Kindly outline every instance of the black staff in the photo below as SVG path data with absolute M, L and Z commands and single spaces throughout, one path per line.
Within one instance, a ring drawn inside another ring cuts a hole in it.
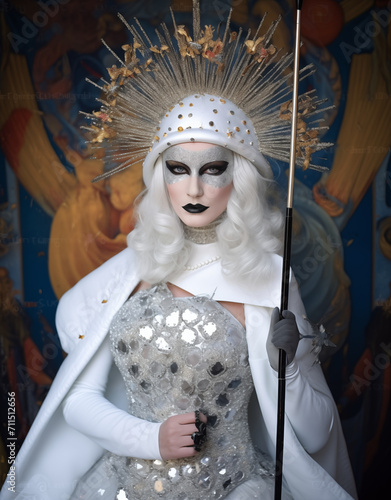
M 296 23 L 295 49 L 293 82 L 292 113 L 292 121 L 290 151 L 289 176 L 288 187 L 284 241 L 283 267 L 282 278 L 281 299 L 280 310 L 280 320 L 282 317 L 281 312 L 288 309 L 289 284 L 291 252 L 293 195 L 296 148 L 297 120 L 297 112 L 299 69 L 300 33 L 301 11 L 303 1 L 297 0 L 296 5 L 297 12 Z M 276 441 L 275 500 L 280 500 L 282 491 L 283 452 L 284 444 L 285 391 L 286 383 L 286 352 L 280 348 L 279 353 L 278 386 L 277 434 Z

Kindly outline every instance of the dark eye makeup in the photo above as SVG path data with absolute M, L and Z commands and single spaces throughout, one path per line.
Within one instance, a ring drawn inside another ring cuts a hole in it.
M 206 174 L 216 176 L 222 175 L 228 167 L 228 162 L 224 161 L 214 161 L 206 164 L 202 166 L 199 172 L 199 175 L 203 175 Z M 172 174 L 177 175 L 182 175 L 186 174 L 190 175 L 191 171 L 188 166 L 180 162 L 169 160 L 165 164 Z
M 191 171 L 190 171 L 189 167 L 182 163 L 174 161 L 166 161 L 166 165 L 170 172 L 175 175 L 179 175 L 190 174 Z
M 200 170 L 200 175 L 207 174 L 217 176 L 221 175 L 224 173 L 228 166 L 228 162 L 224 161 L 214 161 L 216 162 L 211 162 L 204 165 Z

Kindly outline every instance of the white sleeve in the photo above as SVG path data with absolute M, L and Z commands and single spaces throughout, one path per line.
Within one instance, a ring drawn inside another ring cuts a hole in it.
M 326 383 L 320 366 L 316 361 L 312 348 L 312 340 L 307 338 L 300 341 L 295 358 L 291 364 L 286 367 L 286 397 L 285 410 L 295 432 L 301 443 L 308 453 L 313 454 L 321 450 L 328 440 L 334 422 L 335 404 Z M 288 309 L 294 313 L 299 330 L 303 335 L 311 335 L 312 331 L 309 322 L 305 320 L 306 314 L 304 306 L 301 299 L 296 280 L 292 277 L 290 288 Z
M 106 339 L 83 372 L 76 381 L 63 402 L 63 412 L 65 420 L 68 424 L 93 440 L 105 449 L 118 455 L 147 459 L 161 459 L 158 440 L 160 424 L 151 422 L 137 418 L 118 408 L 106 399 L 104 395 L 108 377 L 113 361 L 108 339 Z
M 286 388 L 285 411 L 296 434 L 302 445 L 308 453 L 313 454 L 322 449 L 329 439 L 330 433 L 334 420 L 334 403 L 330 397 L 314 388 L 309 382 L 308 378 L 302 374 L 295 360 L 286 368 Z M 321 368 L 318 366 L 313 366 L 314 371 Z
M 315 357 L 311 351 L 311 339 L 302 339 L 299 344 L 294 361 L 286 369 L 286 379 L 285 412 L 296 435 L 305 450 L 312 455 L 323 449 L 330 437 L 330 433 L 337 417 L 335 404 L 325 381 L 320 365 L 315 362 Z M 266 351 L 266 341 L 269 329 L 272 307 L 246 306 L 246 325 L 249 350 L 249 357 L 254 381 L 262 412 L 266 414 L 269 424 L 275 423 L 276 415 L 272 415 L 274 406 L 277 402 L 277 385 L 278 373 L 271 368 Z M 297 292 L 290 294 L 290 304 L 288 308 L 295 314 L 299 329 L 303 333 L 307 334 L 309 323 L 302 318 L 305 313 L 300 297 Z

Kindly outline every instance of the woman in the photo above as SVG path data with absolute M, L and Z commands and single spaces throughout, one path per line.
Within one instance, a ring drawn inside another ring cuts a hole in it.
M 245 324 L 244 307 L 238 300 L 241 277 L 247 273 L 237 265 L 259 259 L 251 273 L 266 275 L 272 264 L 271 254 L 258 252 L 264 240 L 269 248 L 278 247 L 281 241 L 273 235 L 281 226 L 280 213 L 271 213 L 266 201 L 265 182 L 249 163 L 226 148 L 206 143 L 185 143 L 168 148 L 155 167 L 150 187 L 139 207 L 139 222 L 128 243 L 137 251 L 142 280 L 132 293 L 132 297 L 112 322 L 114 357 L 132 395 L 132 414 L 161 424 L 129 421 L 129 415 L 118 411 L 115 418 L 118 446 L 112 436 L 107 444 L 107 426 L 112 427 L 114 409 L 106 404 L 97 393 L 97 379 L 107 374 L 113 361 L 106 346 L 66 397 L 64 411 L 67 422 L 115 453 L 149 460 L 135 460 L 124 462 L 122 475 L 128 496 L 136 488 L 141 491 L 135 498 L 150 498 L 157 491 L 168 498 L 179 498 L 182 491 L 192 498 L 221 498 L 247 479 L 261 472 L 251 443 L 247 422 L 247 407 L 253 387 L 244 330 Z M 196 278 L 204 270 L 221 274 L 220 254 L 224 254 L 224 262 L 236 264 L 229 278 L 209 278 L 210 284 L 205 287 L 205 280 Z M 197 453 L 193 434 L 197 433 L 195 413 L 200 407 L 209 438 Z M 268 498 L 272 498 L 273 482 L 269 471 L 265 479 L 259 483 L 253 479 L 249 493 L 269 492 Z M 131 444 L 123 438 L 130 425 L 136 429 L 138 443 L 135 450 L 133 430 L 128 436 Z M 122 459 L 104 457 L 104 461 L 112 463 L 120 471 Z M 123 321 L 131 326 L 131 333 L 124 338 Z M 145 469 L 156 472 L 156 478 L 146 479 Z M 187 476 L 181 472 L 185 467 L 198 469 Z M 85 494 L 88 478 L 84 478 L 79 488 Z M 240 258 L 230 255 L 230 247 L 240 251 Z M 246 491 L 239 487 L 238 498 L 245 498 Z M 241 232 L 233 220 L 243 219 Z M 226 310 L 216 307 L 215 297 Z M 100 388 L 104 390 L 107 381 L 103 378 Z M 153 465 L 152 459 L 159 460 L 158 466 Z M 118 332 L 114 335 L 115 325 L 118 321 Z M 298 335 L 291 342 L 297 345 Z M 179 301 L 169 300 L 178 296 Z
M 254 382 L 262 414 L 254 425 L 255 437 L 263 450 L 272 456 L 275 429 L 277 350 L 274 344 L 286 350 L 288 357 L 286 411 L 286 498 L 322 498 L 322 489 L 327 485 L 326 498 L 351 498 L 333 479 L 332 475 L 354 495 L 346 453 L 335 407 L 307 338 L 300 341 L 295 321 L 291 316 L 278 323 L 272 308 L 278 303 L 281 260 L 274 252 L 279 246 L 280 215 L 267 205 L 267 192 L 271 183 L 261 176 L 249 161 L 225 148 L 207 143 L 185 143 L 169 147 L 155 166 L 149 188 L 139 207 L 139 222 L 129 237 L 129 248 L 85 278 L 64 296 L 58 309 L 57 324 L 64 348 L 70 353 L 53 385 L 40 417 L 45 420 L 45 409 L 64 401 L 50 422 L 28 436 L 35 442 L 16 471 L 29 480 L 24 488 L 31 493 L 35 487 L 44 498 L 102 498 L 102 490 L 113 499 L 116 491 L 124 491 L 128 498 L 180 498 L 184 491 L 192 498 L 253 498 L 254 494 L 272 498 L 273 486 L 269 470 L 258 466 L 248 433 L 246 407 Z M 106 386 L 114 381 L 117 390 L 127 392 L 133 416 L 105 399 Z M 302 334 L 308 331 L 295 282 L 291 286 L 290 305 Z M 207 423 L 207 440 L 195 450 L 194 435 L 197 431 L 195 410 L 200 410 L 199 420 Z M 96 462 L 96 466 L 80 481 L 75 493 L 70 495 L 77 479 Z M 112 366 L 113 358 L 127 386 L 113 379 L 119 374 Z M 103 449 L 111 451 L 98 462 Z M 109 329 L 111 340 L 104 340 Z
M 97 140 L 107 137 L 112 143 L 112 160 L 122 160 L 117 170 L 130 166 L 144 151 L 143 175 L 147 189 L 139 205 L 136 229 L 128 236 L 128 248 L 83 279 L 61 299 L 57 315 L 57 326 L 63 348 L 68 354 L 15 463 L 16 487 L 21 497 L 46 499 L 91 498 L 244 499 L 273 497 L 270 460 L 274 453 L 275 442 L 278 347 L 288 353 L 284 469 L 284 498 L 305 499 L 352 499 L 356 494 L 336 409 L 308 339 L 299 340 L 309 329 L 294 277 L 291 281 L 289 310 L 279 322 L 281 259 L 276 253 L 280 246 L 281 216 L 271 202 L 271 170 L 263 155 L 273 150 L 268 135 L 274 122 L 279 132 L 276 141 L 281 146 L 279 108 L 264 114 L 263 121 L 252 116 L 253 107 L 245 87 L 241 87 L 242 99 L 229 100 L 230 86 L 237 88 L 236 80 L 227 81 L 222 66 L 207 86 L 204 81 L 197 94 L 189 90 L 195 86 L 186 47 L 194 51 L 208 39 L 204 55 L 213 62 L 208 50 L 220 46 L 206 34 L 198 40 L 199 30 L 195 25 L 195 42 L 181 39 L 183 27 L 176 27 L 181 57 L 174 56 L 167 65 L 159 59 L 174 48 L 168 43 L 152 51 L 161 64 L 151 80 L 149 71 L 141 74 L 133 56 L 140 40 L 128 51 L 126 72 L 115 72 L 113 83 L 107 87 L 107 103 L 98 115 Z M 159 78 L 172 75 L 175 68 L 178 90 L 167 84 L 170 103 L 150 103 Z M 152 122 L 153 144 L 149 154 L 140 139 Z M 248 427 L 247 406 L 254 386 L 257 396 L 250 413 L 252 439 Z M 283 75 L 270 73 L 273 92 Z M 221 93 L 208 93 L 221 79 Z M 4 486 L 2 499 L 15 498 Z M 243 74 L 244 65 L 238 65 L 240 74 L 252 75 L 252 66 Z M 197 74 L 204 69 L 197 63 L 193 64 Z M 252 440 L 265 455 L 257 455 Z M 117 88 L 117 77 L 127 79 Z M 277 63 L 280 72 L 287 67 Z

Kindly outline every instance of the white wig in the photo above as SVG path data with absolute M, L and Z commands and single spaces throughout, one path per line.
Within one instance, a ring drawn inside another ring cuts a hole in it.
M 255 280 L 267 277 L 271 254 L 280 252 L 283 218 L 276 200 L 275 182 L 263 178 L 250 161 L 234 153 L 233 188 L 227 206 L 227 215 L 217 228 L 217 240 L 221 251 L 223 271 L 232 277 L 239 276 Z M 189 243 L 185 239 L 183 225 L 171 206 L 163 175 L 163 161 L 158 158 L 149 189 L 142 193 L 142 198 L 138 206 L 136 227 L 128 236 L 128 245 L 138 253 L 141 278 L 151 284 L 166 280 L 174 273 L 185 266 L 189 253 Z

